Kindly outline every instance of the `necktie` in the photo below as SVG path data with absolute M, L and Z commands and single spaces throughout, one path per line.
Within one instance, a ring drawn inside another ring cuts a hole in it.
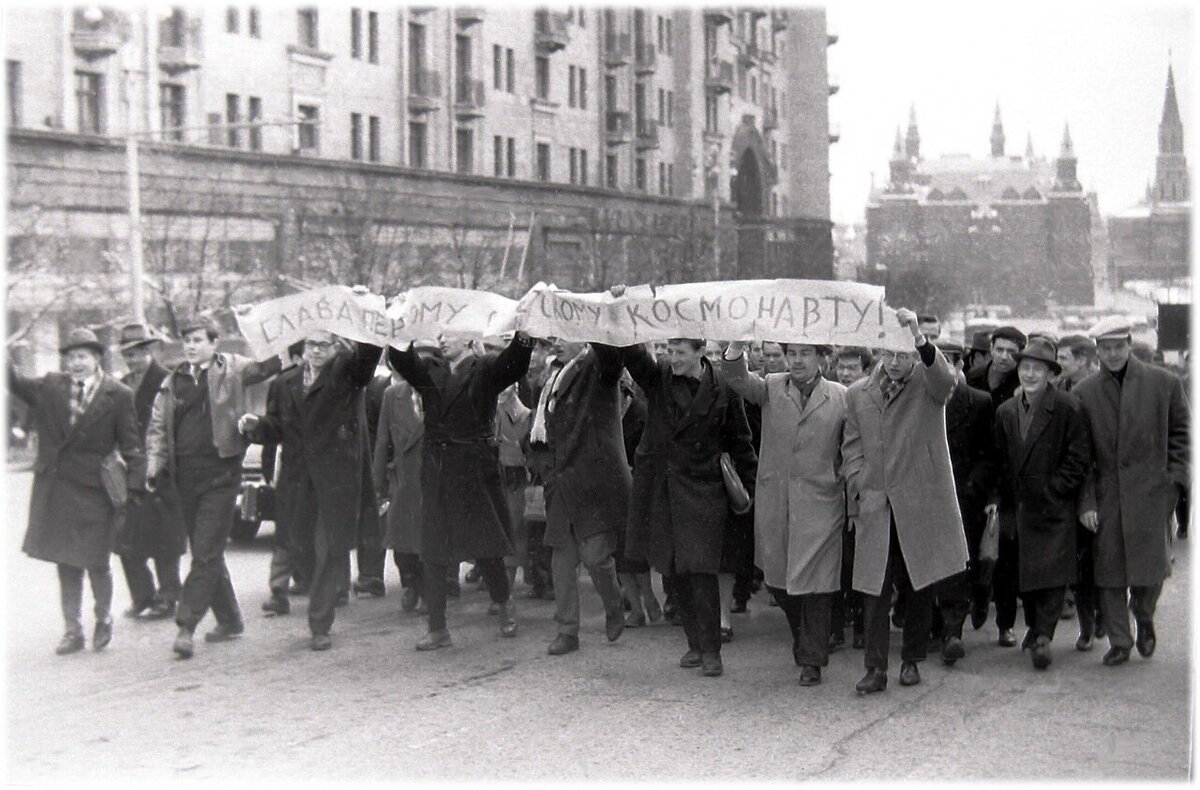
M 73 382 L 72 399 L 69 411 L 69 422 L 72 426 L 81 414 L 83 409 L 83 401 L 85 384 L 81 381 Z

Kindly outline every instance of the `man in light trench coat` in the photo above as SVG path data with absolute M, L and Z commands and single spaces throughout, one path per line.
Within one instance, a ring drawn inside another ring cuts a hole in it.
M 839 473 L 846 408 L 846 387 L 821 375 L 820 358 L 830 351 L 827 347 L 804 344 L 782 344 L 790 371 L 762 376 L 749 373 L 742 341 L 733 341 L 724 354 L 722 372 L 731 388 L 748 402 L 761 406 L 763 431 L 756 485 L 755 534 L 755 564 L 763 570 L 765 583 L 787 617 L 792 632 L 794 661 L 801 669 L 800 686 L 814 686 L 821 682 L 821 668 L 828 664 L 830 622 L 834 595 L 840 592 L 843 529 L 845 521 L 845 489 Z
M 883 351 L 881 364 L 868 378 L 858 381 L 847 390 L 847 412 L 842 454 L 848 498 L 857 501 L 854 588 L 864 594 L 866 649 L 864 660 L 867 672 L 855 688 L 860 695 L 886 689 L 889 631 L 888 612 L 893 579 L 908 595 L 900 671 L 900 685 L 915 685 L 921 681 L 916 664 L 925 658 L 931 623 L 933 584 L 966 569 L 968 554 L 951 468 L 945 422 L 945 407 L 956 383 L 956 374 L 943 355 L 920 333 L 914 312 L 900 308 L 896 318 L 913 334 L 915 351 Z

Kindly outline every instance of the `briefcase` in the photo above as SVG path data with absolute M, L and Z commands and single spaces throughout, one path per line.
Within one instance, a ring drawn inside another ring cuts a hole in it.
M 978 578 L 979 583 L 985 585 L 990 584 L 998 556 L 999 525 L 997 512 L 991 511 L 988 515 L 985 527 L 981 536 L 978 554 L 978 560 L 980 568 Z
M 101 477 L 103 486 L 114 508 L 120 509 L 124 507 L 128 498 L 127 483 L 127 469 L 125 461 L 117 450 L 114 450 L 103 459 L 101 466 Z
M 740 515 L 749 511 L 753 503 L 752 499 L 737 473 L 730 455 L 726 452 L 720 455 L 720 465 L 725 487 L 729 498 L 729 508 L 734 513 Z

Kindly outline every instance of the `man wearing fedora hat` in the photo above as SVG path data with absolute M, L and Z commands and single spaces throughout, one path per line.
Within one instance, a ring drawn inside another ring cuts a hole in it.
M 118 510 L 124 503 L 126 491 L 139 495 L 143 488 L 145 468 L 132 392 L 124 385 L 103 373 L 100 364 L 105 350 L 93 332 L 84 328 L 72 330 L 61 348 L 65 373 L 51 373 L 39 379 L 21 376 L 8 366 L 9 392 L 27 403 L 39 437 L 27 530 L 22 548 L 28 556 L 57 564 L 62 610 L 67 630 L 56 651 L 60 656 L 82 650 L 85 642 L 81 616 L 84 572 L 88 575 L 95 600 L 94 650 L 105 648 L 112 638 L 111 610 L 113 583 L 109 562 L 116 531 Z M 115 452 L 126 465 L 123 474 L 113 462 Z
M 1153 618 L 1164 579 L 1170 572 L 1168 523 L 1179 496 L 1189 485 L 1189 410 L 1180 380 L 1170 372 L 1133 358 L 1130 322 L 1116 316 L 1101 320 L 1088 332 L 1096 341 L 1102 368 L 1073 389 L 1090 423 L 1095 459 L 1080 508 L 1080 522 L 1095 533 L 1094 552 L 1095 583 L 1111 648 L 1102 659 L 1105 665 L 1125 664 L 1135 643 L 1129 624 L 1130 608 L 1137 623 L 1136 648 L 1147 659 L 1155 652 L 1156 640 Z
M 1054 341 L 1040 336 L 1030 340 L 1023 351 L 1015 355 L 1022 388 L 997 411 L 995 433 L 1000 474 L 999 493 L 991 507 L 998 507 L 1002 530 L 1014 534 L 1018 552 L 1018 583 L 1028 629 L 1021 647 L 1030 650 L 1033 667 L 1045 670 L 1051 663 L 1050 646 L 1063 606 L 1066 588 L 1077 581 L 1075 516 L 1077 498 L 1091 464 L 1091 449 L 1087 421 L 1075 396 L 1058 389 L 1050 380 L 1061 372 Z
M 154 402 L 147 440 L 147 487 L 156 490 L 161 483 L 169 485 L 177 492 L 191 548 L 191 567 L 184 583 L 176 614 L 178 633 L 172 649 L 181 659 L 193 656 L 193 632 L 211 607 L 217 626 L 205 635 L 206 642 L 224 642 L 242 635 L 244 623 L 225 561 L 225 549 L 233 523 L 235 501 L 240 487 L 242 463 L 248 444 L 238 430 L 237 419 L 246 409 L 245 387 L 276 375 L 282 366 L 278 357 L 259 362 L 240 355 L 216 351 L 220 331 L 209 319 L 190 315 L 177 323 L 186 359 L 166 377 Z
M 171 500 L 162 498 L 166 492 L 159 492 L 154 496 L 130 503 L 127 509 L 125 539 L 116 546 L 132 601 L 126 616 L 138 617 L 145 613 L 149 619 L 161 619 L 173 616 L 181 590 L 180 557 L 186 550 L 186 534 Z M 159 340 L 145 324 L 130 324 L 122 327 L 119 342 L 120 352 L 129 370 L 121 382 L 132 389 L 139 428 L 140 444 L 144 447 L 155 397 L 168 374 L 158 361 L 157 351 Z M 149 565 L 152 558 L 156 571 L 151 572 Z

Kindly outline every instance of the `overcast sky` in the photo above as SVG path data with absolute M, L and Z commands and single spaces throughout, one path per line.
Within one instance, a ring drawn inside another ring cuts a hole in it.
M 841 37 L 829 50 L 829 67 L 842 87 L 830 100 L 831 123 L 840 124 L 841 141 L 831 146 L 831 197 L 834 222 L 853 222 L 863 217 L 873 171 L 878 185 L 885 183 L 897 123 L 906 126 L 910 102 L 915 104 L 924 159 L 952 152 L 987 156 L 995 103 L 999 100 L 1007 139 L 1006 154 L 1024 154 L 1027 134 L 1031 132 L 1036 155 L 1057 155 L 1065 121 L 1069 122 L 1083 186 L 1098 193 L 1101 212 L 1108 215 L 1134 204 L 1143 196 L 1147 179 L 1152 180 L 1170 49 L 1188 151 L 1195 152 L 1193 49 L 1196 18 L 1189 5 L 1177 3 L 1043 2 L 1035 4 L 998 0 L 949 3 L 900 1 L 884 3 L 846 0 L 827 5 L 828 23 Z

